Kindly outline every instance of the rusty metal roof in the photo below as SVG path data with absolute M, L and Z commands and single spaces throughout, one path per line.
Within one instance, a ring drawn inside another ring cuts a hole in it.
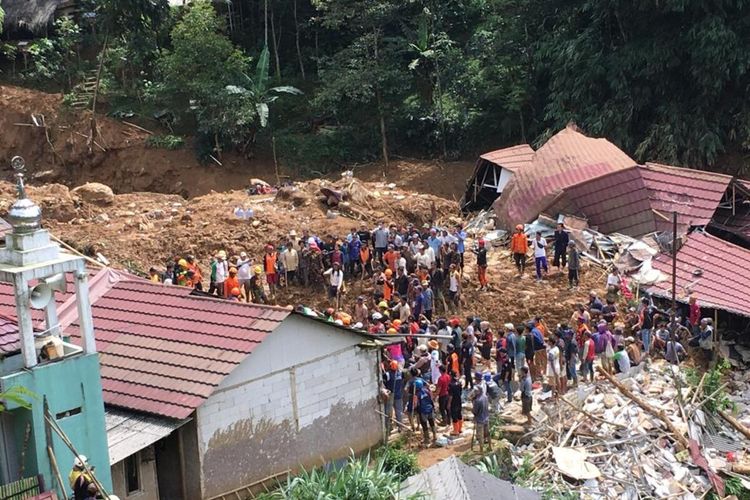
M 529 165 L 517 170 L 503 193 L 493 205 L 501 226 L 510 227 L 518 223 L 529 222 L 545 209 L 563 189 L 600 176 L 605 174 L 634 166 L 636 162 L 613 144 L 605 139 L 588 137 L 579 132 L 572 124 L 549 139 L 545 144 L 536 151 Z
M 675 210 L 678 214 L 678 224 L 683 230 L 693 226 L 704 226 L 710 222 L 731 181 L 731 176 L 716 173 L 652 163 L 647 163 L 639 168 L 648 192 L 652 208 L 657 214 L 656 221 L 657 231 L 671 230 L 671 213 Z
M 552 215 L 562 213 L 578 215 L 587 218 L 590 226 L 604 233 L 617 232 L 637 237 L 656 231 L 671 231 L 672 211 L 678 212 L 678 230 L 682 233 L 695 226 L 704 226 L 711 221 L 731 181 L 731 177 L 721 174 L 651 163 L 647 163 L 607 174 L 566 187 L 544 211 Z
M 486 153 L 480 156 L 480 160 L 484 160 L 514 172 L 519 169 L 529 165 L 534 154 L 534 150 L 527 144 L 523 144 Z
M 750 318 L 750 301 L 747 294 L 750 289 L 750 251 L 706 233 L 694 232 L 689 235 L 677 254 L 677 300 L 686 303 L 690 290 L 697 295 L 699 304 L 703 307 L 719 309 Z M 657 296 L 671 298 L 672 256 L 667 254 L 659 254 L 652 262 L 653 267 L 663 273 L 666 279 L 646 288 L 650 292 Z
M 636 237 L 655 231 L 656 225 L 647 190 L 638 166 L 610 173 L 566 188 L 545 211 L 554 216 L 561 213 L 580 216 L 587 219 L 589 226 L 603 233 L 620 233 Z
M 102 383 L 105 403 L 109 405 L 177 419 L 185 419 L 208 398 L 221 381 L 253 351 L 290 313 L 287 309 L 192 296 L 189 288 L 158 284 L 105 268 L 90 280 L 90 292 L 97 348 L 100 354 Z M 76 343 L 80 341 L 79 325 L 73 296 L 58 308 L 60 324 Z M 4 283 L 0 285 L 0 312 L 15 318 L 15 308 L 7 305 L 12 302 L 13 287 Z

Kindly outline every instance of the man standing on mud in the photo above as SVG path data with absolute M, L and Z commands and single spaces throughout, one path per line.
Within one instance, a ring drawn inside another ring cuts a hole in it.
M 566 267 L 568 246 L 570 240 L 569 233 L 565 231 L 563 223 L 558 223 L 557 228 L 554 233 L 554 250 L 553 265 L 558 268 L 558 272 L 559 272 Z
M 525 267 L 526 259 L 526 255 L 528 251 L 528 240 L 524 232 L 524 227 L 521 223 L 516 226 L 516 231 L 511 240 L 511 251 L 513 259 L 518 270 L 518 276 L 522 277 Z

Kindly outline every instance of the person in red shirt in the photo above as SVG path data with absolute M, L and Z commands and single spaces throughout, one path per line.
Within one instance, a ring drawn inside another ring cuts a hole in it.
M 586 331 L 584 335 L 585 340 L 584 342 L 582 356 L 582 372 L 583 381 L 586 382 L 590 374 L 590 381 L 593 382 L 594 378 L 593 364 L 596 356 L 595 349 L 595 344 L 590 332 Z
M 436 384 L 436 390 L 438 397 L 439 408 L 442 420 L 441 425 L 446 426 L 452 425 L 452 420 L 448 405 L 449 399 L 449 386 L 452 378 L 446 373 L 446 367 L 442 364 L 439 368 L 440 374 Z

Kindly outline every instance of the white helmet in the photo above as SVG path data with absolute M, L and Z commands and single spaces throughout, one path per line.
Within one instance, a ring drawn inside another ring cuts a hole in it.
M 86 456 L 84 455 L 79 455 L 75 457 L 74 462 L 74 467 L 79 468 L 84 468 L 84 464 L 88 461 Z

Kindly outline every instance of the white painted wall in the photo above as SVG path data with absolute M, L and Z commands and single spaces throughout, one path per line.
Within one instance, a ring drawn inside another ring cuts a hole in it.
M 497 187 L 497 193 L 502 193 L 504 189 L 508 183 L 511 179 L 513 175 L 512 171 L 502 167 L 500 176 Z

